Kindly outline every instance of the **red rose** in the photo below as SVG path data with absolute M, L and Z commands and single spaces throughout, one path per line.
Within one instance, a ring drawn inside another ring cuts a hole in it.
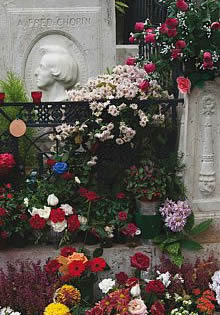
M 56 273 L 59 269 L 61 265 L 55 258 L 54 260 L 50 260 L 44 267 L 45 271 L 50 274 L 52 274 Z
M 42 229 L 44 228 L 46 224 L 46 220 L 43 218 L 42 218 L 37 214 L 33 216 L 29 221 L 30 224 L 33 229 Z
M 67 246 L 61 249 L 61 256 L 67 257 L 71 255 L 75 252 L 76 252 L 76 249 L 72 247 Z
M 60 177 L 65 180 L 70 180 L 74 178 L 74 174 L 69 172 L 66 172 L 62 174 L 61 173 Z
M 148 270 L 150 264 L 150 260 L 148 256 L 140 252 L 136 253 L 130 258 L 131 266 L 136 268 L 140 270 L 143 270 L 147 271 L 147 268 Z
M 167 18 L 165 22 L 165 24 L 166 24 L 168 28 L 172 29 L 177 27 L 179 23 L 178 19 L 174 18 Z
M 25 214 L 21 214 L 20 216 L 20 220 L 23 221 L 27 221 L 28 220 L 28 216 Z
M 0 234 L 1 238 L 3 239 L 7 239 L 9 236 L 8 232 L 4 231 L 3 230 Z
M 172 49 L 171 53 L 171 57 L 174 59 L 180 58 L 181 56 L 181 49 L 174 48 L 176 49 Z
M 60 208 L 55 208 L 57 209 L 52 209 L 50 213 L 50 220 L 54 223 L 63 222 L 65 218 L 65 214 L 64 210 L 63 210 Z
M 155 43 L 156 41 L 156 37 L 155 39 L 156 35 L 157 34 L 149 33 L 145 36 L 145 42 L 148 43 Z
M 0 208 L 0 216 L 5 216 L 7 212 L 6 211 L 4 208 Z
M 203 61 L 207 63 L 211 62 L 212 60 L 212 56 L 210 52 L 204 52 L 203 55 Z
M 85 197 L 88 192 L 88 190 L 82 187 L 80 187 L 78 193 L 79 191 L 80 196 L 81 196 Z
M 3 153 L 5 154 L 0 154 L 0 169 L 5 170 L 3 169 L 8 170 L 9 170 L 14 167 L 16 163 L 15 164 L 14 156 L 12 154 L 8 153 Z
M 117 199 L 125 199 L 126 196 L 125 195 L 123 192 L 119 192 L 118 194 L 117 192 L 117 196 L 116 194 Z
M 176 6 L 179 10 L 183 11 L 183 12 L 188 10 L 189 6 L 184 0 L 179 0 L 176 2 Z
M 100 196 L 97 195 L 96 192 L 91 191 L 87 191 L 86 195 L 85 193 L 85 197 L 86 197 L 88 201 L 96 201 L 101 198 L 100 197 Z
M 69 264 L 68 265 L 69 274 L 73 277 L 80 277 L 81 275 L 85 270 L 85 265 L 82 261 L 78 260 L 75 260 L 73 261 Z
M 156 65 L 153 63 L 149 63 L 144 65 L 144 69 L 147 73 L 151 73 L 155 71 L 156 69 Z
M 126 63 L 126 65 L 132 66 L 136 64 L 136 58 L 132 57 L 128 57 L 125 63 Z
M 9 193 L 8 195 L 7 193 L 7 198 L 10 199 L 14 198 L 13 197 L 13 195 Z
M 47 159 L 46 164 L 51 167 L 55 164 L 56 164 L 56 161 L 53 159 Z
M 74 214 L 76 215 L 73 215 L 69 217 L 68 217 L 67 221 L 68 229 L 70 232 L 74 232 L 80 227 L 80 223 L 78 219 L 78 215 Z
M 176 37 L 178 33 L 177 32 L 176 28 L 171 28 L 173 29 L 168 29 L 167 33 L 168 37 Z
M 137 232 L 137 228 L 135 224 L 131 223 L 129 223 L 122 231 L 122 233 L 128 236 L 130 236 L 134 237 L 136 232 Z
M 139 281 L 139 279 L 135 277 L 132 277 L 128 279 L 125 284 L 126 287 L 131 288 L 136 285 Z
M 165 290 L 165 286 L 164 285 L 160 280 L 151 280 L 147 285 L 145 289 L 147 293 L 151 293 L 153 292 L 157 294 L 163 294 Z
M 211 61 L 209 62 L 204 62 L 203 64 L 203 68 L 206 69 L 211 69 L 213 66 L 213 62 Z
M 132 35 L 131 37 L 130 35 L 129 40 L 130 43 L 134 43 L 135 41 L 135 39 Z
M 119 221 L 126 221 L 128 216 L 127 214 L 128 213 L 124 211 L 120 211 L 118 214 L 118 217 Z
M 179 40 L 175 43 L 175 47 L 178 49 L 184 49 L 186 46 L 186 42 L 183 40 Z
M 220 22 L 213 22 L 211 25 L 211 29 L 215 30 L 219 30 L 220 28 Z
M 122 272 L 119 273 L 115 275 L 116 277 L 117 282 L 122 285 L 124 285 L 128 279 L 128 275 L 126 273 Z
M 100 257 L 96 257 L 98 258 L 93 258 L 90 262 L 89 260 L 89 265 L 91 269 L 91 271 L 95 273 L 97 272 L 104 271 L 105 267 L 106 267 L 106 263 L 104 259 Z
M 142 22 L 137 22 L 135 25 L 135 31 L 140 32 L 144 30 L 144 23 Z
M 160 26 L 159 31 L 161 34 L 167 34 L 168 30 L 168 28 L 166 24 L 164 23 Z
M 6 188 L 11 189 L 12 185 L 9 183 L 8 182 L 5 186 Z
M 177 81 L 179 91 L 184 94 L 185 93 L 190 93 L 191 86 L 191 82 L 188 78 L 182 77 L 178 77 L 176 81 Z
M 139 87 L 142 91 L 147 92 L 150 86 L 150 85 L 149 81 L 146 80 L 142 81 L 139 85 Z
M 164 315 L 165 311 L 165 307 L 164 306 L 160 301 L 156 301 L 151 307 L 150 309 L 152 314 L 153 315 Z

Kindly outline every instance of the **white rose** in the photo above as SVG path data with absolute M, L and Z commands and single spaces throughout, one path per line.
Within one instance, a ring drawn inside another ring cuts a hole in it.
M 78 185 L 79 184 L 81 183 L 80 179 L 76 176 L 75 177 L 75 181 Z
M 158 275 L 157 280 L 161 280 L 159 281 L 163 282 L 164 286 L 167 288 L 170 284 L 171 283 L 170 278 L 171 274 L 167 271 L 166 273 L 159 274 L 159 277 Z
M 23 200 L 25 206 L 28 207 L 29 203 L 29 199 L 28 198 L 24 198 L 24 202 Z
M 53 194 L 51 194 L 48 196 L 47 203 L 48 201 L 48 205 L 52 206 L 56 206 L 59 202 L 58 198 Z
M 30 211 L 28 212 L 32 215 L 31 216 L 37 215 L 38 214 L 39 216 L 39 210 L 42 210 L 34 207 L 32 207 L 32 211 Z
M 67 214 L 67 216 L 73 214 L 73 208 L 68 204 L 61 204 L 60 208 L 64 210 L 66 216 Z
M 78 215 L 78 219 L 81 225 L 86 225 L 88 220 L 87 219 L 85 216 Z
M 99 283 L 99 287 L 103 294 L 104 292 L 105 294 L 109 292 L 115 285 L 115 280 L 110 279 L 112 278 L 108 278 L 103 280 Z
M 44 209 L 38 209 L 39 211 L 38 213 L 40 217 L 46 219 L 46 220 L 49 219 L 50 214 L 51 210 L 51 207 L 48 207 L 44 206 Z
M 141 285 L 137 284 L 131 288 L 130 293 L 132 296 L 133 297 L 139 297 L 141 293 L 140 286 Z
M 64 231 L 67 226 L 67 222 L 65 219 L 64 221 L 55 223 L 51 221 L 51 225 L 54 231 L 55 232 L 59 232 L 59 233 Z

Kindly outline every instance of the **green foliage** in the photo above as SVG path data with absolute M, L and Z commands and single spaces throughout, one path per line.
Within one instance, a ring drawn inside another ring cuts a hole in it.
M 197 225 L 193 228 L 191 229 L 190 234 L 194 236 L 195 236 L 205 231 L 209 228 L 212 223 L 212 219 L 207 219 L 209 220 L 204 221 Z
M 115 1 L 115 4 L 116 12 L 118 12 L 122 14 L 125 14 L 125 10 L 129 7 L 128 6 L 125 2 L 127 2 L 127 0 L 121 0 L 119 1 Z
M 8 72 L 5 80 L 0 80 L 0 89 L 4 92 L 6 96 L 5 98 L 5 102 L 28 102 L 29 100 L 25 89 L 24 82 L 17 76 L 12 72 Z M 35 162 L 35 152 L 33 147 L 30 151 L 26 158 L 26 150 L 30 143 L 24 136 L 19 141 L 19 148 L 22 160 L 26 159 L 26 164 L 32 166 Z M 12 120 L 18 118 L 19 110 L 15 107 L 6 107 L 2 109 Z M 0 134 L 4 132 L 4 131 L 8 129 L 9 121 L 0 114 Z M 34 138 L 34 132 L 32 129 L 28 129 L 26 133 L 27 137 Z

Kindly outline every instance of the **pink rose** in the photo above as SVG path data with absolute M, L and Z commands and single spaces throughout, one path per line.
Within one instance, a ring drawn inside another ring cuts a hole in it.
M 179 0 L 176 2 L 176 6 L 179 10 L 183 11 L 187 11 L 189 7 L 189 5 L 183 0 Z
M 219 30 L 220 28 L 220 22 L 213 22 L 211 25 L 211 29 L 215 30 Z
M 176 49 L 172 49 L 171 53 L 171 57 L 174 59 L 180 58 L 181 56 L 181 49 L 174 48 Z
M 168 28 L 166 24 L 164 23 L 160 26 L 159 31 L 161 34 L 167 34 L 168 30 Z
M 186 93 L 190 93 L 191 83 L 191 81 L 187 78 L 180 76 L 182 77 L 178 77 L 176 81 L 177 81 L 178 88 L 180 92 L 184 94 Z
M 156 41 L 155 37 L 156 35 L 157 34 L 149 33 L 145 36 L 145 42 L 148 43 L 155 43 Z
M 147 92 L 150 86 L 150 85 L 149 81 L 146 80 L 142 81 L 139 85 L 139 87 L 142 91 Z
M 184 49 L 186 46 L 186 42 L 183 40 L 178 40 L 175 45 L 176 48 L 179 49 Z
M 135 39 L 132 35 L 131 37 L 130 35 L 129 40 L 130 43 L 134 43 L 135 41 Z
M 151 73 L 155 71 L 156 69 L 156 65 L 153 63 L 147 63 L 149 64 L 145 64 L 144 67 L 144 68 L 147 73 Z
M 137 60 L 133 57 L 128 57 L 126 61 L 126 65 L 133 65 L 131 66 L 135 65 L 136 61 Z
M 177 28 L 171 28 L 173 29 L 168 29 L 167 33 L 168 37 L 176 37 L 178 33 L 176 29 Z
M 147 313 L 147 308 L 143 300 L 141 299 L 133 299 L 135 300 L 131 300 L 128 305 L 128 310 L 129 314 L 134 315 L 146 315 Z
M 173 29 L 171 28 L 176 28 L 178 26 L 179 22 L 177 18 L 167 18 L 165 22 L 165 24 L 168 26 L 166 27 Z
M 146 29 L 146 31 L 147 35 L 149 33 L 153 33 L 155 30 L 155 28 L 150 28 Z
M 144 23 L 142 22 L 137 22 L 135 25 L 135 31 L 140 32 L 144 30 Z
M 212 60 L 212 56 L 210 52 L 204 52 L 203 55 L 203 61 L 207 63 L 211 62 Z
M 206 69 L 211 69 L 213 66 L 213 62 L 211 61 L 207 62 L 204 62 L 203 64 L 203 68 Z

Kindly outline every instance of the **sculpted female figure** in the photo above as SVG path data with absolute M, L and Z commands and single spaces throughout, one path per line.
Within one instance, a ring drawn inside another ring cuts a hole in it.
M 59 46 L 53 45 L 50 45 L 42 47 L 44 54 L 34 74 L 36 78 L 37 87 L 45 92 L 43 95 L 45 101 L 63 101 L 67 99 L 66 90 L 72 88 L 77 81 L 78 73 L 78 67 L 72 56 L 70 54 L 65 48 Z

